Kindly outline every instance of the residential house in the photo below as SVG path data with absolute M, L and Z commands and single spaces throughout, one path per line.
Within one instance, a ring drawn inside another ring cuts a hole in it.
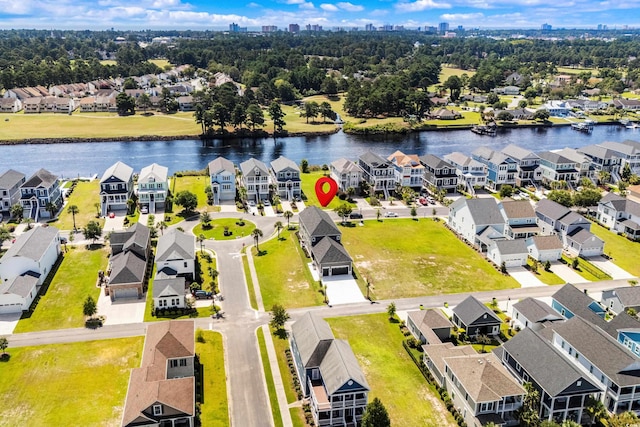
M 179 96 L 177 99 L 178 105 L 178 109 L 181 111 L 193 111 L 195 110 L 195 106 L 193 97 L 191 95 L 187 95 L 185 96 Z
M 491 90 L 493 92 L 497 94 L 508 95 L 519 95 L 520 91 L 520 88 L 516 86 L 507 86 L 503 87 L 498 87 Z
M 465 239 L 469 244 L 480 249 L 485 252 L 492 240 L 496 238 L 504 238 L 504 232 L 505 222 L 497 203 L 494 198 L 486 198 L 468 199 L 461 197 L 450 205 L 449 209 L 448 226 L 455 232 Z M 492 232 L 491 240 L 487 240 L 482 234 Z
M 487 180 L 488 188 L 495 190 L 499 190 L 502 185 L 515 185 L 518 165 L 517 161 L 506 155 L 500 152 L 495 151 L 487 147 L 480 147 L 473 151 L 471 157 L 475 160 L 487 166 Z
M 640 110 L 640 101 L 635 99 L 630 99 L 618 98 L 613 100 L 613 106 L 619 109 L 621 109 L 631 111 L 635 111 Z
M 470 296 L 464 300 L 453 308 L 452 323 L 459 328 L 464 329 L 468 337 L 475 337 L 478 335 L 498 335 L 500 332 L 500 327 L 502 320 L 489 308 L 474 297 Z
M 604 246 L 605 242 L 597 236 L 582 227 L 581 229 L 576 229 L 566 235 L 567 250 L 581 257 L 589 257 L 602 255 L 604 252 Z
M 487 168 L 485 164 L 479 162 L 460 152 L 454 152 L 444 156 L 444 160 L 456 167 L 456 174 L 458 178 L 458 183 L 463 185 L 469 193 L 475 194 L 475 187 L 484 187 L 487 182 Z
M 162 274 L 158 274 L 154 280 L 153 285 L 153 293 L 154 309 L 157 310 L 161 309 L 182 308 L 186 308 L 186 283 L 185 278 L 176 276 L 166 277 Z
M 420 161 L 419 157 L 415 154 L 408 155 L 398 150 L 389 156 L 387 160 L 391 161 L 395 169 L 395 179 L 397 184 L 403 187 L 417 188 L 421 188 L 423 184 L 423 176 L 425 171 L 425 167 Z
M 420 161 L 424 167 L 424 172 L 422 186 L 434 193 L 442 191 L 449 193 L 456 191 L 458 182 L 456 170 L 456 167 L 438 157 L 431 154 L 428 154 L 420 157 Z
M 529 256 L 538 262 L 555 261 L 561 259 L 563 248 L 563 244 L 558 235 L 546 235 L 544 236 L 534 236 L 526 239 L 526 243 Z
M 629 144 L 607 141 L 600 144 L 603 147 L 614 152 L 620 161 L 619 170 L 613 172 L 617 172 L 621 175 L 624 170 L 625 166 L 629 166 L 631 172 L 636 174 L 640 173 L 640 149 L 639 144 Z M 614 176 L 614 179 L 619 180 L 621 176 Z
M 438 120 L 454 120 L 462 118 L 462 116 L 459 112 L 445 108 L 440 108 L 430 113 L 430 118 Z M 437 103 L 432 100 L 433 101 L 435 106 Z
M 13 169 L 9 169 L 0 175 L 0 213 L 9 217 L 10 210 L 12 206 L 19 202 L 21 193 L 20 192 L 20 188 L 25 182 L 26 178 L 24 174 Z
M 147 329 L 140 368 L 132 369 L 128 386 L 121 423 L 123 427 L 153 426 L 194 427 L 196 423 L 196 386 L 195 371 L 198 361 L 195 353 L 194 320 L 173 321 L 150 323 Z
M 540 159 L 536 154 L 531 151 L 512 144 L 511 144 L 500 151 L 504 154 L 517 162 L 517 173 L 515 183 L 518 186 L 535 185 L 541 180 Z
M 132 198 L 133 192 L 133 169 L 129 166 L 119 160 L 105 171 L 100 181 L 100 191 L 101 215 L 106 216 L 108 212 L 116 210 L 128 210 L 127 201 Z
M 305 397 L 309 399 L 314 421 L 316 426 L 358 425 L 366 408 L 370 387 L 347 341 L 335 339 L 329 325 L 322 319 L 308 312 L 291 326 L 290 344 L 298 378 Z
M 590 381 L 606 389 L 601 398 L 606 409 L 612 413 L 620 413 L 632 410 L 637 416 L 640 412 L 640 408 L 636 403 L 640 397 L 640 375 L 638 375 L 638 357 L 625 349 L 622 345 L 600 328 L 579 316 L 575 316 L 567 321 L 554 325 L 550 339 L 555 348 L 560 350 L 561 354 L 584 372 L 588 372 Z
M 640 239 L 640 204 L 627 198 L 624 198 L 613 193 L 608 193 L 599 201 L 596 214 L 599 222 L 614 232 L 624 233 L 630 239 L 635 240 Z
M 546 151 L 537 154 L 540 158 L 541 180 L 546 186 L 550 186 L 552 182 L 565 181 L 570 187 L 574 188 L 578 185 L 579 179 L 579 165 L 574 161 L 557 153 Z
M 92 96 L 87 96 L 89 97 L 84 97 L 80 99 L 79 104 L 80 113 L 81 112 L 96 112 L 96 97 Z
M 560 322 L 566 320 L 547 304 L 535 298 L 528 297 L 514 304 L 512 308 L 512 317 L 514 326 L 522 328 L 529 328 L 535 331 L 538 331 L 555 322 Z
M 423 360 L 431 373 L 438 387 L 445 387 L 445 369 L 444 358 L 447 357 L 469 356 L 478 354 L 473 347 L 469 345 L 457 346 L 450 342 L 439 344 L 422 345 L 424 355 Z
M 346 193 L 349 188 L 358 189 L 363 179 L 362 171 L 359 166 L 352 161 L 344 158 L 333 161 L 330 165 L 330 177 L 337 183 L 340 190 Z
M 363 178 L 370 186 L 371 195 L 383 193 L 385 198 L 389 198 L 389 191 L 395 190 L 395 169 L 392 162 L 370 151 L 360 154 L 358 161 L 358 165 L 362 171 Z
M 566 101 L 554 100 L 550 100 L 543 104 L 539 109 L 542 110 L 547 110 L 551 116 L 560 117 L 564 117 L 568 115 L 571 111 L 571 107 Z
M 138 203 L 140 207 L 147 207 L 149 214 L 155 214 L 157 210 L 165 208 L 165 203 L 169 188 L 168 175 L 168 168 L 154 163 L 143 168 L 138 176 L 137 185 L 137 189 Z
M 140 223 L 136 223 L 124 231 L 113 231 L 110 235 L 111 254 L 107 274 L 107 285 L 104 292 L 110 296 L 112 301 L 128 298 L 142 298 L 146 285 L 147 277 L 150 267 L 151 254 L 150 229 Z
M 341 232 L 330 217 L 328 213 L 314 206 L 309 206 L 299 214 L 300 231 L 299 232 L 301 245 L 310 255 L 313 260 L 316 269 L 322 277 L 346 274 L 352 274 L 352 259 L 344 248 L 341 243 Z
M 568 319 L 578 316 L 600 327 L 604 326 L 606 310 L 598 302 L 594 300 L 585 292 L 581 291 L 572 284 L 567 283 L 560 289 L 552 295 L 551 307 L 562 316 Z
M 31 218 L 36 222 L 43 218 L 53 218 L 63 204 L 59 177 L 44 169 L 40 169 L 31 176 L 27 181 L 23 183 L 20 189 L 20 203 L 22 204 L 25 218 Z
M 0 113 L 15 113 L 22 110 L 22 100 L 15 98 L 0 98 Z
M 527 246 L 524 239 L 508 240 L 497 239 L 492 241 L 487 250 L 487 259 L 491 260 L 495 265 L 500 266 L 504 263 L 504 267 L 517 267 L 527 265 L 528 251 Z
M 246 194 L 247 200 L 251 200 L 256 202 L 269 199 L 270 189 L 269 190 L 270 180 L 270 175 L 268 169 L 264 163 L 254 158 L 249 159 L 240 164 L 241 177 L 243 186 L 246 188 Z
M 517 72 L 514 72 L 505 78 L 505 83 L 509 84 L 507 85 L 512 85 L 519 86 L 523 84 L 525 80 L 525 77 L 521 75 L 521 74 Z
M 235 178 L 236 174 L 234 164 L 224 157 L 219 157 L 208 163 L 208 170 L 213 198 L 213 204 L 218 205 L 223 201 L 235 200 L 236 195 Z
M 602 291 L 601 304 L 616 314 L 622 313 L 628 309 L 632 309 L 636 311 L 636 313 L 640 312 L 640 288 L 636 287 L 621 287 Z
M 13 313 L 19 313 L 24 310 L 28 310 L 39 291 L 40 287 L 51 272 L 60 254 L 60 243 L 59 230 L 51 226 L 38 226 L 21 234 L 0 259 L 0 314 Z
M 22 100 L 24 114 L 40 113 L 43 109 L 43 97 L 30 97 Z
M 512 115 L 515 120 L 533 120 L 534 113 L 532 113 L 529 109 L 525 108 L 514 108 L 516 109 L 505 110 Z
M 640 185 L 630 185 L 627 189 L 627 198 L 637 203 L 640 203 Z
M 528 200 L 505 200 L 499 203 L 499 208 L 505 222 L 504 235 L 510 239 L 522 239 L 531 237 L 537 235 L 540 231 L 537 222 L 537 218 L 534 210 L 531 204 Z
M 614 175 L 619 178 L 621 159 L 616 152 L 600 145 L 593 144 L 578 149 L 578 151 L 589 158 L 594 169 L 596 178 L 599 178 L 598 174 L 601 172 L 605 172 L 610 173 L 613 178 Z
M 291 200 L 301 197 L 301 187 L 300 170 L 297 164 L 293 161 L 281 155 L 280 157 L 272 161 L 270 170 L 272 183 L 276 186 L 277 193 L 282 199 Z
M 186 277 L 189 281 L 193 281 L 196 277 L 195 270 L 195 243 L 196 245 L 195 236 L 176 229 L 171 229 L 162 234 L 158 239 L 155 258 L 158 273 L 162 272 L 168 276 L 173 276 Z
M 538 391 L 540 399 L 539 406 L 539 414 L 541 421 L 549 420 L 559 423 L 569 420 L 582 424 L 592 422 L 585 408 L 588 404 L 590 398 L 599 400 L 605 391 L 603 385 L 589 376 L 570 361 L 550 342 L 531 329 L 526 328 L 494 352 L 500 356 L 503 364 L 521 383 L 530 383 Z
M 596 171 L 595 166 L 591 163 L 591 159 L 587 156 L 577 150 L 573 148 L 565 148 L 561 150 L 555 152 L 562 156 L 567 158 L 575 163 L 579 172 L 578 177 L 580 181 L 583 178 L 587 178 L 591 180 L 595 185 L 596 181 Z
M 421 310 L 409 311 L 407 314 L 407 327 L 414 337 L 423 344 L 441 344 L 442 342 L 449 341 L 451 336 L 451 332 L 453 325 L 449 319 L 438 309 Z

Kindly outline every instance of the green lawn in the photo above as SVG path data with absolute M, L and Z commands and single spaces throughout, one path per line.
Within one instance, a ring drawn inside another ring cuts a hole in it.
M 636 257 L 628 255 L 633 254 L 640 253 L 640 244 L 627 239 L 593 222 L 590 230 L 605 242 L 605 253 L 613 258 L 613 262 L 621 268 L 636 276 L 640 276 L 640 265 Z
M 323 296 L 318 292 L 319 286 L 312 278 L 307 266 L 310 260 L 305 257 L 293 232 L 284 229 L 281 233 L 281 239 L 274 238 L 269 241 L 259 245 L 262 255 L 258 256 L 253 248 L 253 258 L 260 286 L 264 307 L 268 310 L 276 303 L 280 304 L 287 308 L 304 307 L 308 306 L 319 305 L 323 303 Z
M 544 263 L 542 264 L 539 263 L 538 266 L 537 273 L 532 273 L 541 281 L 545 284 L 550 285 L 555 285 L 567 283 L 564 280 L 551 271 L 546 271 L 544 268 Z M 527 262 L 527 268 L 530 269 L 533 263 L 533 261 L 530 257 Z
M 428 295 L 513 288 L 520 286 L 513 278 L 501 274 L 476 252 L 459 240 L 442 223 L 427 219 L 414 220 L 410 219 L 396 219 L 389 221 L 364 221 L 365 227 L 342 227 L 343 243 L 361 274 L 372 281 L 372 296 L 376 299 L 403 298 Z
M 242 226 L 238 225 L 238 219 L 234 218 L 227 218 L 225 219 L 217 219 L 210 222 L 211 228 L 207 229 L 203 229 L 203 224 L 201 223 L 194 227 L 193 233 L 196 237 L 203 233 L 206 239 L 225 240 L 232 240 L 241 237 L 248 236 L 256 227 L 254 223 L 244 219 L 244 225 Z M 233 233 L 229 236 L 224 236 L 225 226 L 229 228 L 229 231 Z
M 251 306 L 254 310 L 258 310 L 257 297 L 254 289 L 253 282 L 250 272 L 248 260 L 246 255 L 246 248 L 243 248 L 242 251 L 243 256 L 242 257 L 244 274 L 249 297 Z
M 62 230 L 73 230 L 73 216 L 67 212 L 68 207 L 72 205 L 77 206 L 79 212 L 75 215 L 76 227 L 79 229 L 83 228 L 90 220 L 97 220 L 103 226 L 105 221 L 103 218 L 97 219 L 95 214 L 99 213 L 94 205 L 100 202 L 99 193 L 99 180 L 94 180 L 90 182 L 79 181 L 76 185 L 66 204 L 61 211 L 57 220 L 50 224 Z
M 46 292 L 40 299 L 33 313 L 25 315 L 18 323 L 14 332 L 19 333 L 55 329 L 84 327 L 83 303 L 89 294 L 97 302 L 101 289 L 96 287 L 96 282 L 99 270 L 105 271 L 108 263 L 108 250 L 104 247 L 90 250 L 80 247 L 68 246 L 69 251 L 65 255 Z
M 293 106 L 281 105 L 281 109 L 285 115 L 284 120 L 286 124 L 284 129 L 291 133 L 308 133 L 319 132 L 326 133 L 335 132 L 337 126 L 332 122 L 327 121 L 323 123 L 323 118 L 318 116 L 315 120 L 309 119 L 308 124 L 306 118 L 299 115 L 304 110 L 299 107 Z M 273 132 L 273 123 L 267 113 L 265 115 L 265 131 L 269 132 Z
M 327 319 L 337 339 L 348 340 L 370 386 L 369 401 L 378 396 L 388 411 L 393 426 L 416 426 L 420 425 L 439 426 L 455 426 L 453 419 L 440 400 L 423 376 L 402 345 L 403 336 L 396 323 L 389 322 L 386 313 L 380 314 Z
M 196 342 L 196 352 L 199 356 L 204 369 L 204 401 L 201 406 L 201 418 L 203 426 L 218 426 L 222 427 L 230 425 L 226 385 L 226 375 L 224 362 L 223 339 L 220 333 L 212 331 L 201 331 L 205 341 L 204 343 Z
M 209 185 L 209 177 L 205 175 L 199 175 L 197 176 L 190 176 L 172 177 L 171 191 L 174 196 L 181 191 L 189 191 L 196 195 L 198 200 L 198 204 L 196 209 L 200 211 L 207 210 L 214 211 L 213 206 L 207 205 L 207 197 L 204 189 Z M 174 204 L 173 212 L 178 212 L 181 208 L 180 206 Z
M 81 420 L 82 426 L 120 426 L 131 368 L 139 367 L 143 344 L 143 337 L 119 339 L 52 345 L 16 348 L 9 348 L 10 362 L 0 362 L 0 402 L 0 425 L 60 426 L 74 424 L 73 420 Z
M 315 188 L 316 181 L 322 177 L 329 174 L 329 171 L 316 171 L 305 174 L 301 174 L 301 186 L 302 192 L 306 195 L 307 199 L 305 202 L 305 206 L 316 206 L 323 209 L 328 209 L 332 210 L 344 203 L 349 204 L 354 210 L 357 204 L 351 203 L 345 200 L 340 200 L 336 195 L 326 208 L 322 208 L 322 207 L 316 195 Z
M 272 335 L 275 350 L 278 361 L 279 370 L 281 374 L 287 400 L 289 404 L 293 403 L 297 401 L 297 397 L 293 381 L 294 376 L 289 368 L 285 350 L 289 348 L 289 342 L 285 337 L 285 339 Z M 306 422 L 304 413 L 301 407 L 292 407 L 290 411 L 294 427 L 306 427 Z
M 257 328 L 257 339 L 259 344 L 260 354 L 264 370 L 271 409 L 274 420 L 275 427 L 279 427 L 283 426 L 282 418 L 278 403 L 276 391 L 271 368 L 266 347 L 264 334 L 262 328 Z

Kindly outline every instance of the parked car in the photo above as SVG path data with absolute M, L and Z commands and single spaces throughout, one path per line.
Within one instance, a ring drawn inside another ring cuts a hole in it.
M 248 206 L 253 207 L 257 206 L 256 205 L 254 201 L 248 201 Z
M 351 219 L 362 219 L 363 217 L 362 213 L 354 212 L 349 215 L 350 220 Z
M 268 200 L 264 200 L 263 203 L 264 206 L 270 206 L 270 201 Z
M 115 214 L 114 212 L 110 212 L 109 214 L 109 218 L 115 218 Z
M 398 217 L 398 214 L 395 212 L 386 212 L 384 215 L 384 217 Z
M 148 207 L 145 206 L 141 208 L 140 211 L 141 214 L 148 214 L 149 210 L 148 212 Z
M 198 299 L 213 299 L 213 295 L 212 292 L 203 290 L 196 290 L 194 294 L 195 298 Z
M 432 197 L 430 197 L 430 196 L 426 198 L 428 202 L 429 203 L 434 205 L 436 204 L 436 200 Z

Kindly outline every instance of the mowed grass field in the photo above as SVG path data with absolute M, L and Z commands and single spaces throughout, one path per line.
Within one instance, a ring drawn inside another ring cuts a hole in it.
M 104 247 L 88 250 L 83 246 L 74 247 L 68 243 L 68 250 L 45 294 L 40 299 L 35 309 L 29 317 L 23 317 L 18 323 L 14 332 L 19 333 L 55 329 L 84 327 L 83 303 L 89 295 L 97 302 L 101 288 L 95 287 L 99 269 L 105 271 L 108 263 L 108 249 Z
M 459 240 L 442 223 L 427 219 L 395 219 L 382 221 L 370 220 L 364 222 L 364 227 L 341 227 L 343 244 L 353 259 L 360 275 L 369 278 L 374 286 L 372 292 L 375 299 L 405 298 L 418 296 L 512 288 L 520 287 L 513 278 L 501 274 L 476 252 Z
M 307 199 L 305 202 L 305 206 L 316 206 L 322 209 L 328 209 L 332 210 L 344 203 L 349 204 L 352 208 L 356 208 L 356 204 L 341 200 L 336 195 L 326 208 L 322 207 L 316 195 L 315 187 L 317 180 L 329 173 L 329 171 L 316 171 L 305 174 L 301 172 L 301 186 L 302 192 L 306 195 Z
M 226 375 L 224 361 L 223 339 L 220 333 L 212 331 L 201 331 L 204 342 L 200 342 L 196 341 L 196 353 L 200 356 L 200 361 L 204 367 L 204 401 L 201 406 L 201 418 L 203 426 L 216 426 L 225 427 L 230 425 L 226 385 Z
M 73 216 L 67 211 L 68 207 L 74 205 L 78 207 L 78 212 L 75 216 L 76 227 L 80 230 L 90 221 L 94 220 L 99 222 L 102 227 L 106 219 L 102 218 L 96 218 L 97 211 L 94 204 L 100 202 L 99 189 L 99 180 L 94 180 L 90 182 L 78 182 L 73 192 L 62 209 L 57 220 L 50 224 L 62 230 L 73 230 Z
M 591 231 L 605 242 L 604 252 L 612 257 L 615 264 L 635 276 L 640 276 L 640 264 L 637 257 L 632 255 L 640 253 L 640 243 L 633 242 L 593 222 Z
M 9 348 L 10 361 L 0 363 L 0 426 L 57 426 L 79 424 L 86 426 L 120 426 L 131 368 L 139 367 L 144 337 L 128 338 L 31 347 Z
M 354 316 L 327 319 L 337 339 L 344 339 L 348 341 L 370 386 L 369 401 L 376 397 L 380 399 L 388 411 L 392 426 L 452 426 L 457 425 L 433 389 L 427 382 L 402 345 L 404 337 L 396 323 L 390 323 L 385 313 L 372 315 Z

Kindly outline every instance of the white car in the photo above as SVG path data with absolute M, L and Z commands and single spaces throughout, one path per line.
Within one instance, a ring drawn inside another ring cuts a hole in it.
M 386 212 L 384 215 L 384 217 L 398 217 L 398 214 L 395 212 Z
M 148 207 L 144 206 L 146 207 L 143 207 L 140 209 L 140 213 L 143 214 L 148 214 Z

